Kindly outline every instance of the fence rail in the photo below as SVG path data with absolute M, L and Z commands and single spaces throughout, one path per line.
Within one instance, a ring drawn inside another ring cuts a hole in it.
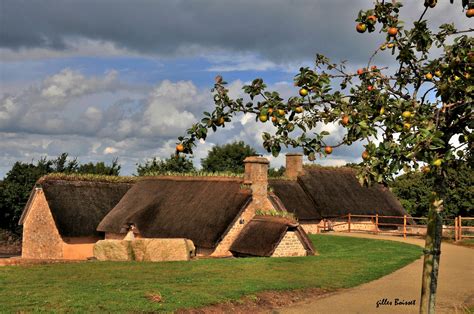
M 416 222 L 420 223 L 427 222 L 427 217 L 414 217 L 406 215 L 402 216 L 366 215 L 348 214 L 346 215 L 330 217 L 323 219 L 323 225 L 318 227 L 318 231 L 343 230 L 349 232 L 363 232 L 401 235 L 405 238 L 409 236 L 426 234 L 427 224 L 416 224 Z M 447 219 L 443 219 L 443 237 L 452 238 L 456 241 L 468 238 L 474 238 L 474 223 L 467 225 L 470 221 L 474 221 L 474 217 L 464 217 L 458 216 L 458 217 Z

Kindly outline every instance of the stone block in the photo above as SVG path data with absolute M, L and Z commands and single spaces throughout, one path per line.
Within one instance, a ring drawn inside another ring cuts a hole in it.
M 97 242 L 94 246 L 94 256 L 99 260 L 130 261 L 179 261 L 188 260 L 195 255 L 195 247 L 192 241 L 187 239 L 161 239 L 140 238 L 133 240 L 102 240 Z
M 131 242 L 132 253 L 135 261 L 178 261 L 189 260 L 195 253 L 195 247 L 191 240 L 183 239 L 148 239 L 137 239 Z
M 102 261 L 108 260 L 111 261 L 127 261 L 132 260 L 132 257 L 130 243 L 132 241 L 120 240 L 101 240 L 94 244 L 93 251 L 94 257 Z

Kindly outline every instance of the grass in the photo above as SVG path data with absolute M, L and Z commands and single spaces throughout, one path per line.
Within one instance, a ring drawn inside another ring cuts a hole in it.
M 181 308 L 198 307 L 238 299 L 245 295 L 250 295 L 267 290 L 288 290 L 314 287 L 328 289 L 349 288 L 378 278 L 388 274 L 420 257 L 422 249 L 417 246 L 396 242 L 325 235 L 310 236 L 320 256 L 281 258 L 204 259 L 188 262 L 166 262 L 162 263 L 130 262 L 89 262 L 22 267 L 18 266 L 0 267 L 0 303 L 4 312 L 35 311 L 62 312 L 132 312 L 171 311 Z M 161 296 L 162 301 L 158 303 L 150 300 L 154 296 Z

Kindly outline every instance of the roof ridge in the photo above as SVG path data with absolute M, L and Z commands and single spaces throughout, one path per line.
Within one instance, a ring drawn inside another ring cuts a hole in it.
M 153 181 L 157 180 L 170 181 L 214 181 L 237 182 L 243 182 L 243 178 L 241 177 L 214 176 L 170 176 L 164 175 L 162 176 L 149 176 L 139 177 L 141 178 L 137 181 Z

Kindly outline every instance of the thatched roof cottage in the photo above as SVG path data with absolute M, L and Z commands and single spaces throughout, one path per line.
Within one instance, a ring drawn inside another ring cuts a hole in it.
M 268 160 L 261 157 L 250 157 L 245 160 L 245 178 L 213 177 L 162 177 L 139 178 L 130 182 L 96 182 L 59 180 L 53 177 L 40 180 L 33 191 L 21 219 L 24 228 L 23 245 L 23 256 L 29 258 L 50 258 L 83 259 L 91 256 L 93 243 L 101 239 L 123 239 L 131 229 L 137 237 L 152 238 L 185 238 L 193 241 L 197 254 L 216 256 L 297 256 L 314 254 L 314 249 L 305 232 L 316 232 L 322 220 L 349 213 L 372 214 L 387 214 L 400 217 L 406 214 L 400 204 L 389 191 L 377 186 L 370 188 L 361 187 L 355 178 L 353 170 L 346 168 L 303 168 L 302 156 L 298 154 L 288 154 L 286 178 L 268 180 Z M 292 212 L 299 221 L 285 219 L 256 216 L 257 212 L 271 211 Z
M 98 225 L 97 230 L 105 233 L 106 239 L 121 239 L 127 231 L 127 226 L 133 225 L 138 236 L 148 238 L 187 238 L 192 240 L 200 253 L 212 253 L 222 241 L 235 222 L 240 219 L 250 219 L 250 217 L 241 217 L 243 213 L 249 206 L 252 196 L 250 190 L 241 188 L 242 179 L 238 178 L 214 177 L 154 177 L 138 181 Z
M 23 227 L 22 257 L 37 259 L 80 259 L 92 256 L 92 245 L 103 237 L 102 234 L 96 230 L 97 226 L 103 218 L 120 200 L 132 185 L 126 182 L 99 182 L 67 180 L 46 177 L 39 180 L 32 192 L 19 222 Z
M 339 217 L 349 214 L 356 215 L 374 215 L 402 217 L 407 214 L 398 200 L 386 187 L 376 184 L 370 187 L 361 186 L 356 178 L 356 170 L 349 167 L 331 167 L 311 166 L 303 167 L 303 159 L 301 154 L 287 154 L 286 171 L 285 175 L 287 180 L 275 179 L 269 181 L 269 185 L 283 205 L 289 212 L 294 213 L 305 230 L 310 233 L 317 233 L 318 227 L 322 227 L 321 220 L 325 220 L 334 223 L 340 221 Z M 353 222 L 355 229 L 367 229 L 373 231 L 374 227 L 370 219 L 364 218 L 356 219 Z M 400 219 L 380 218 L 379 223 L 403 223 Z M 337 229 L 347 229 L 347 225 L 341 225 Z M 277 202 L 273 200 L 277 207 Z

